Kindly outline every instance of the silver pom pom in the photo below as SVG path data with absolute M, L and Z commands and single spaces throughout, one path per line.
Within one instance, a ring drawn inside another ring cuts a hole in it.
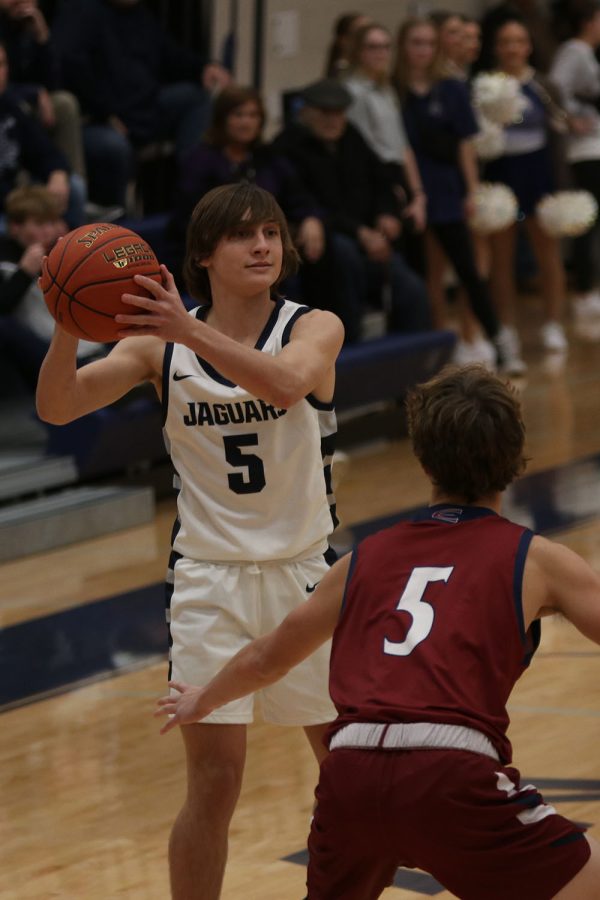
M 478 157 L 482 160 L 491 160 L 499 157 L 503 154 L 505 147 L 505 139 L 503 127 L 487 119 L 484 115 L 479 114 L 479 125 L 480 129 L 473 139 L 473 144 Z
M 469 221 L 470 226 L 479 233 L 487 234 L 507 228 L 516 221 L 518 213 L 518 203 L 512 190 L 503 184 L 484 182 L 479 186 L 474 195 L 475 210 Z
M 560 237 L 575 237 L 586 233 L 592 226 L 596 220 L 598 213 L 598 204 L 590 192 L 583 190 L 559 191 L 543 198 L 538 204 L 536 210 L 536 215 L 540 224 L 546 232 L 553 236 Z
M 508 125 L 520 120 L 527 101 L 521 91 L 519 81 L 514 77 L 498 72 L 492 73 L 481 73 L 473 79 L 473 104 L 478 111 L 490 121 L 501 126 Z

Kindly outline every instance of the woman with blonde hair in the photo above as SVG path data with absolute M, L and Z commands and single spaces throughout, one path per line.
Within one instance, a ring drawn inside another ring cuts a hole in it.
M 405 21 L 399 29 L 395 81 L 401 102 L 407 135 L 414 151 L 427 199 L 427 226 L 424 237 L 428 287 L 435 324 L 442 328 L 447 322 L 447 308 L 444 289 L 439 277 L 439 256 L 441 250 L 455 271 L 460 285 L 464 287 L 471 308 L 480 323 L 488 341 L 494 342 L 501 365 L 506 362 L 498 341 L 498 323 L 485 283 L 478 270 L 467 220 L 473 209 L 473 195 L 479 185 L 478 165 L 471 139 L 479 130 L 471 107 L 468 90 L 463 81 L 445 76 L 436 27 L 430 19 L 413 17 Z M 481 361 L 491 362 L 489 343 L 485 347 L 487 359 L 482 356 Z

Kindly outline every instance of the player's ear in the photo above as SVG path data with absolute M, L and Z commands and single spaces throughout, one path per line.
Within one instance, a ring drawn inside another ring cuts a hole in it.
M 210 264 L 212 259 L 212 255 L 202 258 L 196 257 L 195 262 L 198 267 L 208 268 Z

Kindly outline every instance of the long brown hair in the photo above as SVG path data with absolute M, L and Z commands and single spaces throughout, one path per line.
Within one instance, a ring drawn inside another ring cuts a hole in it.
M 408 90 L 409 82 L 409 72 L 406 57 L 405 47 L 408 36 L 411 31 L 419 27 L 427 27 L 435 34 L 437 42 L 437 49 L 432 60 L 428 73 L 433 84 L 445 77 L 443 59 L 440 52 L 438 29 L 429 17 L 408 17 L 399 27 L 396 42 L 396 59 L 393 68 L 393 78 L 395 86 L 401 98 L 405 96 Z
M 204 136 L 205 141 L 217 147 L 223 147 L 228 143 L 227 130 L 227 119 L 233 111 L 249 102 L 255 103 L 259 111 L 261 132 L 265 122 L 265 112 L 262 98 L 255 88 L 238 85 L 227 85 L 218 93 L 213 102 L 211 119 L 210 124 Z M 260 132 L 255 143 L 260 143 Z
M 392 39 L 388 29 L 378 23 L 372 22 L 357 29 L 352 38 L 348 55 L 348 60 L 350 67 L 350 73 L 361 71 L 360 57 L 369 35 L 373 31 L 379 31 L 388 36 L 391 42 Z M 381 85 L 388 84 L 391 80 L 391 69 L 385 75 L 378 77 L 377 82 Z

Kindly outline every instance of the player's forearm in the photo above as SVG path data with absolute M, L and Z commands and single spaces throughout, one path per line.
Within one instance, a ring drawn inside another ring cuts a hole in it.
M 278 408 L 288 408 L 306 396 L 314 386 L 300 367 L 295 367 L 277 356 L 272 356 L 242 344 L 198 321 L 185 338 L 186 345 L 197 354 L 208 362 L 233 383 L 240 385 L 254 395 Z
M 236 654 L 205 687 L 199 691 L 196 703 L 198 715 L 204 717 L 214 710 L 234 700 L 255 692 L 280 679 L 289 671 L 289 666 L 276 661 L 265 653 L 269 635 L 254 641 Z
M 77 416 L 72 413 L 75 407 L 76 387 L 76 364 L 78 340 L 57 327 L 49 349 L 40 370 L 36 393 L 36 406 L 39 417 L 43 420 L 55 424 L 64 424 Z

